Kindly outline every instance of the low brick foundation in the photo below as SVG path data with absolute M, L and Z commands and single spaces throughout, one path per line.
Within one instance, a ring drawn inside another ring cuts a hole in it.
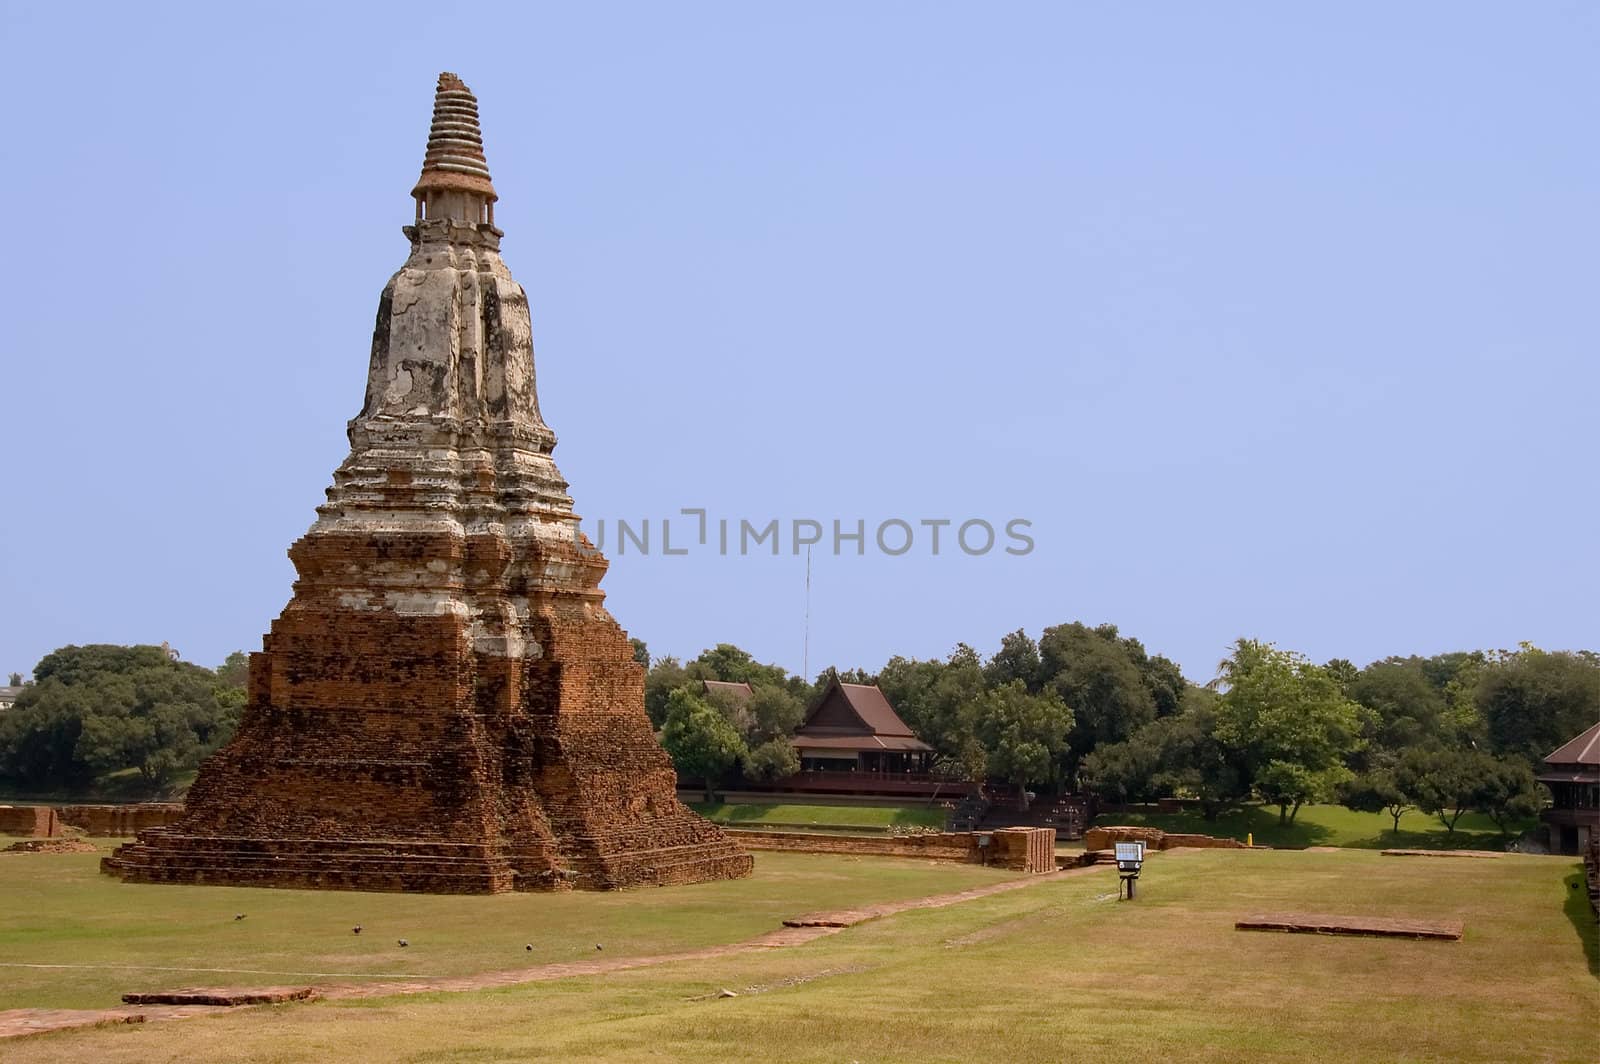
M 45 806 L 20 806 L 0 805 L 0 835 L 18 836 L 30 838 L 48 838 L 63 834 L 55 810 Z
M 56 812 L 62 824 L 93 837 L 131 837 L 146 829 L 167 826 L 176 822 L 184 813 L 183 803 L 152 803 L 122 805 L 82 805 L 58 807 Z
M 150 803 L 119 805 L 107 804 L 58 806 L 0 806 L 0 834 L 36 838 L 53 838 L 71 834 L 80 834 L 95 837 L 132 837 L 142 830 L 174 824 L 183 815 L 183 803 Z
M 1235 839 L 1196 834 L 1168 833 L 1156 828 L 1137 826 L 1096 826 L 1087 830 L 1084 837 L 1085 850 L 1111 850 L 1116 842 L 1144 842 L 1148 850 L 1164 850 L 1182 847 L 1197 848 L 1248 848 L 1245 843 Z
M 949 832 L 877 837 L 782 831 L 734 830 L 730 833 L 746 848 L 754 850 L 931 859 L 984 864 L 1031 873 L 1055 870 L 1054 830 L 1046 828 L 1014 828 L 985 832 Z M 984 836 L 990 840 L 988 847 L 979 843 Z

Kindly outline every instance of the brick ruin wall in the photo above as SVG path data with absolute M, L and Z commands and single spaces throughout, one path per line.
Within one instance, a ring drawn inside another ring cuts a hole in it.
M 58 837 L 62 833 L 55 809 L 44 806 L 20 806 L 0 805 L 0 835 L 40 838 Z
M 1245 843 L 1231 838 L 1222 838 L 1199 834 L 1168 833 L 1156 828 L 1137 826 L 1097 826 L 1087 830 L 1084 837 L 1084 846 L 1087 851 L 1112 849 L 1116 842 L 1144 842 L 1148 850 L 1164 850 L 1182 847 L 1195 848 L 1247 848 Z
M 164 827 L 177 821 L 182 816 L 184 805 L 175 803 L 143 803 L 124 805 L 79 805 L 58 807 L 56 811 L 61 823 L 91 837 L 131 837 L 146 829 Z
M 143 830 L 175 824 L 185 810 L 181 803 L 136 803 L 123 805 L 106 804 L 58 806 L 0 806 L 0 834 L 37 838 L 52 838 L 72 834 L 111 838 L 132 837 Z
M 986 832 L 949 832 L 894 836 L 856 836 L 819 833 L 751 830 L 736 830 L 732 832 L 740 843 L 750 849 L 771 851 L 926 859 L 990 865 L 1030 873 L 1053 871 L 1056 867 L 1053 828 L 1014 828 Z M 979 841 L 986 836 L 991 840 L 986 848 Z

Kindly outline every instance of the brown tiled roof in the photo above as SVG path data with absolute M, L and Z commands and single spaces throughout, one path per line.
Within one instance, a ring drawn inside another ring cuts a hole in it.
M 1545 764 L 1556 765 L 1577 764 L 1595 766 L 1600 766 L 1600 722 L 1598 722 L 1544 758 Z
M 900 747 L 862 745 L 860 749 L 931 749 L 917 739 L 909 727 L 896 713 L 877 685 L 847 684 L 834 680 L 797 730 L 797 741 L 819 738 L 844 738 L 856 742 L 868 736 L 883 740 L 907 740 L 917 745 Z M 854 725 L 835 710 L 824 717 L 822 712 L 835 704 L 833 698 L 836 690 L 849 715 L 855 718 Z M 826 722 L 818 723 L 820 716 Z
M 703 680 L 704 691 L 708 694 L 721 694 L 729 696 L 742 705 L 753 697 L 753 690 L 750 684 L 746 682 L 733 682 L 710 680 Z
M 850 706 L 861 718 L 874 734 L 882 736 L 899 736 L 912 737 L 913 733 L 892 707 L 880 689 L 875 685 L 846 684 L 840 682 L 839 687 Z

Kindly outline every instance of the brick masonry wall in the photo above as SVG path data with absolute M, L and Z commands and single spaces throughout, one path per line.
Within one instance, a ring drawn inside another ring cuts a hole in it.
M 146 829 L 166 826 L 176 822 L 182 815 L 184 808 L 182 803 L 139 803 L 124 805 L 78 805 L 56 807 L 58 819 L 66 826 L 93 837 L 131 837 Z
M 1167 833 L 1159 829 L 1139 826 L 1095 826 L 1086 831 L 1084 839 L 1085 850 L 1109 850 L 1118 842 L 1144 841 L 1148 850 L 1161 850 L 1181 847 L 1202 848 L 1247 848 L 1243 842 L 1230 838 L 1221 838 L 1198 834 Z
M 20 806 L 0 805 L 0 835 L 18 836 L 36 838 L 56 837 L 62 834 L 55 810 L 44 806 Z
M 1056 866 L 1054 851 L 1054 830 L 1041 828 L 1015 828 L 986 833 L 974 832 L 929 833 L 899 836 L 852 836 L 817 833 L 750 830 L 737 829 L 733 833 L 739 842 L 750 849 L 772 851 L 927 859 L 986 864 L 1033 873 L 1053 871 Z M 990 837 L 989 847 L 979 845 L 982 836 Z

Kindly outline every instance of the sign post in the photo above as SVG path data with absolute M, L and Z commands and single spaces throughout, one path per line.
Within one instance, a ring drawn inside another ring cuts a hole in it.
M 1136 884 L 1144 861 L 1145 846 L 1144 842 L 1119 842 L 1114 845 L 1121 886 L 1125 887 L 1127 900 L 1134 900 L 1136 893 Z

